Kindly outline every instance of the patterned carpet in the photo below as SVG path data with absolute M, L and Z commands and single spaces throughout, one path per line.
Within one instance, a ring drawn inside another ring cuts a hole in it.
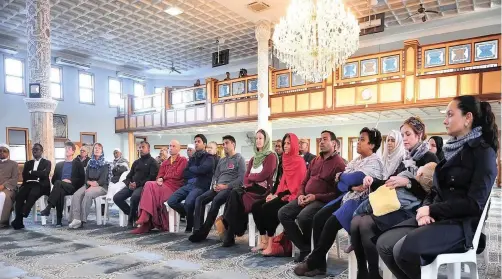
M 92 221 L 82 229 L 74 231 L 66 227 L 56 228 L 51 225 L 43 226 L 26 221 L 27 229 L 22 231 L 0 230 L 0 279 L 23 278 L 118 278 L 122 279 L 137 278 L 153 279 L 158 278 L 189 278 L 200 279 L 213 278 L 217 279 L 236 278 L 298 278 L 291 272 L 294 265 L 291 258 L 265 258 L 250 251 L 247 242 L 247 236 L 238 239 L 236 247 L 222 248 L 220 243 L 213 234 L 207 242 L 193 244 L 187 240 L 188 234 L 155 233 L 141 236 L 131 235 L 127 229 L 118 227 L 118 213 L 111 210 L 110 223 L 105 226 L 98 226 Z M 502 206 L 500 189 L 494 189 L 491 208 L 486 231 L 489 241 L 489 263 L 485 263 L 483 257 L 479 255 L 480 278 L 494 279 L 501 278 L 501 212 Z M 347 257 L 342 251 L 342 259 L 338 259 L 332 248 L 326 278 L 346 278 Z M 342 235 L 342 246 L 347 245 L 347 234 Z

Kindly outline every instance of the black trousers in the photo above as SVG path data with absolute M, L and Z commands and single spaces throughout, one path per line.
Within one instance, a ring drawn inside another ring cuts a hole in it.
M 132 223 L 137 220 L 138 208 L 140 200 L 143 187 L 138 187 L 133 190 L 126 186 L 114 195 L 113 200 L 114 202 L 124 213 L 128 215 L 128 223 Z M 130 197 L 130 205 L 125 201 Z
M 43 187 L 40 183 L 36 182 L 28 182 L 20 186 L 19 191 L 16 196 L 15 203 L 15 207 L 16 217 L 28 217 L 32 208 L 38 199 L 44 195 L 50 195 L 50 187 Z
M 303 207 L 298 205 L 298 201 L 295 200 L 290 202 L 279 210 L 278 215 L 281 224 L 283 225 L 286 236 L 299 248 L 301 253 L 310 253 L 311 249 L 312 225 L 315 214 L 324 207 L 325 203 L 319 201 L 315 201 Z M 297 226 L 296 220 L 299 222 Z
M 211 189 L 203 194 L 197 197 L 195 202 L 194 221 L 194 231 L 197 231 L 203 228 L 209 232 L 217 217 L 219 212 L 220 207 L 225 204 L 230 193 L 232 189 L 227 189 L 217 192 Z M 212 203 L 208 212 L 206 220 L 204 222 L 205 209 L 206 205 L 210 202 Z
M 339 201 L 331 205 L 327 205 L 317 212 L 314 217 L 313 228 L 314 249 L 307 259 L 307 264 L 311 270 L 316 268 L 326 270 L 326 256 L 336 239 L 337 233 L 339 230 L 343 228 L 337 218 L 337 217 L 332 214 L 341 206 L 342 199 Z
M 278 218 L 278 211 L 289 202 L 284 201 L 279 198 L 276 198 L 268 202 L 264 199 L 258 201 L 253 204 L 252 209 L 253 218 L 260 235 L 266 235 L 270 237 L 273 237 L 280 222 Z
M 359 216 L 359 215 L 352 218 L 350 232 L 352 245 L 356 256 L 358 269 L 358 274 L 364 277 L 369 273 L 369 278 L 374 279 L 381 278 L 379 274 L 379 268 L 378 264 L 379 260 L 379 256 L 373 238 L 382 233 L 381 232 L 370 215 L 365 215 Z
M 48 200 L 48 206 L 56 208 L 57 218 L 59 220 L 63 219 L 62 218 L 64 206 L 64 200 L 66 195 L 73 195 L 77 189 L 70 183 L 65 182 L 60 180 L 59 180 L 54 183 L 51 193 L 50 191 L 50 194 Z
M 465 238 L 462 224 L 450 222 L 439 222 L 419 227 L 416 219 L 410 219 L 401 223 L 395 227 L 384 233 L 378 238 L 377 245 L 377 249 L 380 256 L 392 273 L 399 279 L 421 279 L 421 259 L 431 261 L 439 254 L 464 252 Z

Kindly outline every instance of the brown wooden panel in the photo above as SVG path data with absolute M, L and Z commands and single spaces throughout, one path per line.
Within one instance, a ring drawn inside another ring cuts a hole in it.
M 355 105 L 356 93 L 356 88 L 354 87 L 349 87 L 351 88 L 346 88 L 336 89 L 335 93 L 336 95 L 336 102 L 335 106 L 338 107 L 347 106 L 351 106 Z
M 167 123 L 170 124 L 174 124 L 175 122 L 175 112 L 174 110 L 170 110 L 166 112 Z
M 432 99 L 436 98 L 436 85 L 437 79 L 435 78 L 428 78 L 426 79 L 420 79 L 419 82 L 419 86 L 418 99 L 421 100 Z
M 136 116 L 130 116 L 129 118 L 130 128 L 136 128 Z
M 236 108 L 235 104 L 237 104 L 233 102 L 231 103 L 225 103 L 224 107 L 225 113 L 225 119 L 230 118 L 235 118 L 236 116 Z
M 366 104 L 372 104 L 377 103 L 378 99 L 378 88 L 377 84 L 372 84 L 374 85 L 368 85 L 360 86 L 356 88 L 356 103 L 357 105 Z M 370 90 L 371 94 L 371 98 L 367 100 L 364 100 L 362 94 L 364 90 Z
M 179 110 L 176 110 L 176 123 L 184 123 L 186 122 L 185 117 L 185 110 L 183 109 Z
M 414 99 L 415 93 L 415 76 L 406 76 L 405 79 L 405 97 L 408 101 L 412 101 Z
M 501 71 L 491 71 L 493 72 L 488 72 L 482 73 L 483 77 L 482 78 L 482 94 L 493 93 L 500 93 L 501 91 Z
M 332 86 L 328 86 L 326 89 L 326 101 L 325 99 L 326 104 L 326 108 L 332 108 L 333 106 L 333 88 Z
M 153 115 L 151 114 L 147 114 L 149 115 L 145 115 L 144 122 L 145 127 L 149 127 L 153 126 Z
M 316 92 L 310 93 L 310 109 L 313 110 L 324 109 L 325 104 L 324 97 L 324 92 L 320 91 L 322 92 Z
M 125 129 L 125 118 L 116 118 L 115 120 L 115 124 L 116 130 L 121 130 Z
M 474 73 L 472 74 L 468 74 L 460 75 L 460 95 L 475 95 L 479 94 L 479 84 L 480 74 L 478 73 Z
M 224 117 L 224 105 L 222 104 L 213 104 L 213 108 L 212 113 L 213 113 L 212 118 L 215 119 L 223 119 Z
M 239 117 L 245 117 L 249 116 L 249 102 L 247 101 L 236 102 L 236 116 Z
M 379 86 L 380 86 L 379 91 L 379 103 L 394 102 L 402 101 L 402 82 L 394 82 L 392 83 L 380 83 Z
M 408 47 L 406 51 L 406 71 L 407 73 L 411 73 L 415 71 L 415 51 L 413 47 Z
M 250 116 L 254 116 L 258 115 L 258 101 L 256 100 L 253 100 L 249 101 L 249 114 Z
M 438 97 L 440 98 L 453 97 L 457 95 L 457 88 L 458 88 L 457 84 L 457 80 L 458 80 L 457 76 L 447 76 L 445 77 L 439 77 L 438 80 L 439 84 L 439 88 Z
M 202 107 L 197 107 L 196 110 L 196 121 L 201 122 L 205 121 L 206 115 L 206 107 L 204 106 Z
M 270 106 L 271 108 L 271 112 L 272 114 L 277 113 L 282 113 L 283 111 L 283 97 L 281 96 L 279 97 L 275 97 L 271 98 L 271 102 Z
M 137 117 L 137 126 L 138 128 L 145 127 L 144 119 L 144 115 L 140 115 L 138 116 Z
M 195 108 L 187 108 L 185 111 L 186 122 L 194 122 L 196 118 L 195 117 Z
M 302 93 L 304 94 L 300 94 L 296 95 L 297 100 L 296 105 L 296 111 L 306 111 L 310 109 L 309 102 L 309 93 Z
M 295 102 L 295 95 L 288 95 L 290 96 L 285 96 L 283 97 L 284 101 L 284 106 L 283 111 L 286 112 L 294 112 L 296 107 Z
M 160 126 L 162 124 L 161 121 L 161 113 L 155 113 L 153 116 L 153 126 Z

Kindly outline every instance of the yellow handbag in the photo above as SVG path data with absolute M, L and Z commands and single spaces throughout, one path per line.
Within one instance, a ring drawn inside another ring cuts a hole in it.
M 395 189 L 388 188 L 385 184 L 369 195 L 369 201 L 375 216 L 380 216 L 399 210 L 401 205 L 398 199 L 397 194 Z

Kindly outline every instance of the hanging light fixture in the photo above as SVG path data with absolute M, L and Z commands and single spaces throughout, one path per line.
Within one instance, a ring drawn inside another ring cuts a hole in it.
M 330 76 L 335 69 L 345 63 L 348 58 L 357 51 L 359 44 L 359 26 L 358 21 L 345 7 L 341 0 L 292 0 L 286 14 L 275 27 L 273 39 L 276 56 L 297 74 L 309 81 L 320 81 Z

